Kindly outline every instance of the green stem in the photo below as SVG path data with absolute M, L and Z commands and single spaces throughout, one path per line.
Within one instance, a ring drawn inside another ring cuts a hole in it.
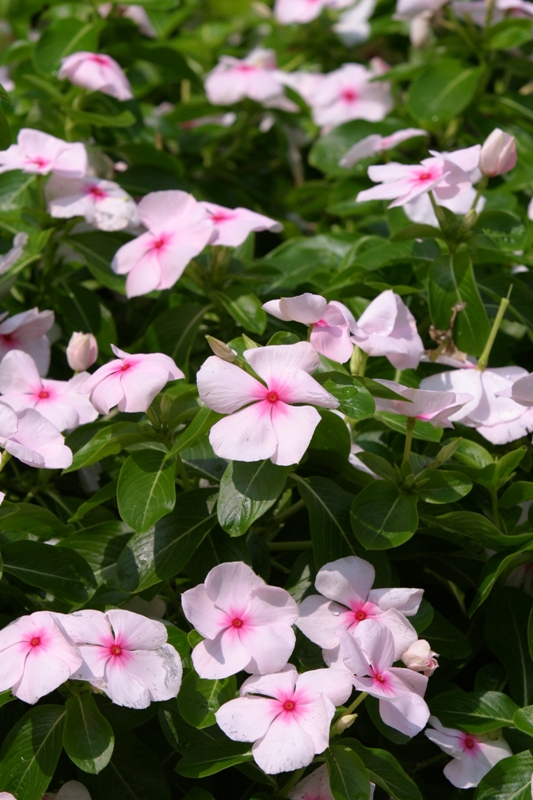
M 290 542 L 267 542 L 267 547 L 269 551 L 291 551 L 311 549 L 313 545 L 311 541 L 294 541 Z
M 471 207 L 470 211 L 476 210 L 478 202 L 480 198 L 488 183 L 488 178 L 484 177 L 479 184 L 477 190 L 474 200 Z
M 302 767 L 294 772 L 290 779 L 287 782 L 279 791 L 280 796 L 286 796 L 290 790 L 294 787 L 304 774 L 306 767 Z
M 186 492 L 191 490 L 193 487 L 191 483 L 187 472 L 184 464 L 179 455 L 176 456 L 177 462 L 178 471 L 183 483 L 183 487 Z
M 509 297 L 512 286 L 510 289 L 507 298 L 502 298 L 487 341 L 484 349 L 477 365 L 477 369 L 483 371 L 487 366 L 491 350 L 506 310 L 510 303 Z
M 497 492 L 496 489 L 491 489 L 490 492 L 492 504 L 492 512 L 494 525 L 498 528 L 500 528 L 500 522 L 498 502 Z
M 364 377 L 368 355 L 357 346 L 355 346 L 352 356 L 350 360 L 350 371 L 351 375 L 359 377 Z
M 275 517 L 275 521 L 278 523 L 284 522 L 285 520 L 305 507 L 305 504 L 303 500 L 299 500 L 288 508 L 282 511 L 277 515 Z
M 2 471 L 4 467 L 12 457 L 11 454 L 6 451 L 4 451 L 1 456 L 0 459 L 0 471 Z
M 368 692 L 361 692 L 358 696 L 348 708 L 343 712 L 342 716 L 348 715 L 353 713 L 356 708 L 365 700 L 368 695 Z
M 416 422 L 416 417 L 407 417 L 407 427 L 403 458 L 403 462 L 408 462 L 411 450 L 412 441 L 413 437 L 413 433 Z

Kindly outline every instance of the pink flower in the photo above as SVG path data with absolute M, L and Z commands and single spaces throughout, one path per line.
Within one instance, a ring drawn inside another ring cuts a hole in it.
M 15 696 L 27 703 L 34 704 L 42 697 L 54 690 L 71 677 L 82 664 L 82 658 L 79 650 L 72 642 L 57 623 L 53 615 L 45 611 L 39 611 L 30 615 L 19 618 L 0 631 L 0 691 L 11 690 Z
M 339 656 L 340 634 L 343 630 L 354 634 L 362 622 L 370 618 L 389 628 L 394 638 L 395 656 L 396 661 L 417 638 L 416 631 L 405 617 L 416 614 L 422 598 L 423 590 L 401 588 L 371 589 L 375 576 L 374 567 L 368 562 L 356 556 L 349 556 L 324 565 L 317 574 L 315 585 L 320 594 L 307 596 L 300 605 L 300 616 L 296 623 L 297 627 L 312 641 L 324 649 L 327 663 L 335 663 Z
M 452 761 L 448 763 L 444 769 L 444 773 L 453 786 L 462 789 L 472 788 L 478 785 L 481 780 L 499 761 L 513 754 L 509 746 L 498 734 L 472 734 L 444 727 L 435 716 L 431 716 L 429 721 L 433 728 L 429 728 L 425 731 L 425 735 L 445 752 L 453 757 Z
M 438 654 L 430 649 L 429 643 L 425 640 L 418 640 L 409 646 L 409 647 L 401 657 L 401 659 L 408 669 L 423 673 L 428 679 L 432 675 L 439 666 L 437 660 Z
M 331 790 L 327 765 L 323 764 L 308 775 L 303 780 L 299 781 L 286 796 L 292 800 L 334 800 Z M 371 782 L 369 800 L 373 800 L 375 787 L 375 784 Z
M 365 310 L 352 328 L 352 341 L 370 356 L 386 356 L 392 365 L 397 369 L 416 368 L 424 352 L 424 346 L 418 333 L 415 319 L 401 298 L 391 290 L 386 290 L 373 300 Z
M 5 792 L 0 792 L 0 800 L 17 800 L 11 793 Z M 42 799 L 46 800 L 46 796 Z
M 175 648 L 167 643 L 167 630 L 164 624 L 129 611 L 114 609 L 104 613 L 94 610 L 84 610 L 68 615 L 60 615 L 60 621 L 79 648 L 84 660 L 82 665 L 73 676 L 74 679 L 85 680 L 104 691 L 115 704 L 139 709 L 148 707 L 152 701 L 162 701 L 177 697 L 181 683 L 182 671 L 181 660 Z
M 352 0 L 276 0 L 274 11 L 274 15 L 278 21 L 283 25 L 295 23 L 306 23 L 311 21 L 319 16 L 324 8 L 342 8 L 351 4 Z
M 49 214 L 55 218 L 70 218 L 78 216 L 84 217 L 86 222 L 101 230 L 110 231 L 120 230 L 130 225 L 138 225 L 137 207 L 133 199 L 117 184 L 111 181 L 88 177 L 80 179 L 69 179 L 53 175 L 48 181 L 45 190 Z
M 369 83 L 377 73 L 373 68 L 369 69 L 359 64 L 345 64 L 341 68 L 323 76 L 310 103 L 312 108 L 313 119 L 316 125 L 334 127 L 353 119 L 362 119 L 374 122 L 383 120 L 394 107 L 389 84 L 383 82 Z
M 396 659 L 393 636 L 389 630 L 374 620 L 369 619 L 362 622 L 354 638 L 345 632 L 341 635 L 342 642 L 341 651 L 345 664 L 354 674 L 353 682 L 356 688 L 379 699 L 379 712 L 384 723 L 410 737 L 414 736 L 425 727 L 430 714 L 429 709 L 423 698 L 427 686 L 428 678 L 415 671 L 391 666 Z
M 327 748 L 329 741 L 329 727 L 335 713 L 335 707 L 345 702 L 350 696 L 352 689 L 350 675 L 336 670 L 322 669 L 309 671 L 299 676 L 294 666 L 288 664 L 279 673 L 262 676 L 252 676 L 243 683 L 240 690 L 241 697 L 222 705 L 216 714 L 217 723 L 226 735 L 235 741 L 254 742 L 252 750 L 254 759 L 260 768 L 269 775 L 293 770 L 309 765 L 315 754 L 321 753 Z
M 7 318 L 8 312 L 0 315 L 0 361 L 10 350 L 21 350 L 32 356 L 41 375 L 45 375 L 48 370 L 50 359 L 50 343 L 45 333 L 52 327 L 54 320 L 54 313 L 48 310 L 40 312 L 35 308 Z
M 282 225 L 274 220 L 245 208 L 240 208 L 231 209 L 208 202 L 203 201 L 198 204 L 206 210 L 215 228 L 210 244 L 235 247 L 243 243 L 252 231 L 259 231 L 268 230 L 276 232 L 282 230 Z
M 108 414 L 111 408 L 118 405 L 119 410 L 128 413 L 146 411 L 154 398 L 162 389 L 168 381 L 184 378 L 184 374 L 170 357 L 162 353 L 130 355 L 111 344 L 113 351 L 118 358 L 101 367 L 86 380 L 78 390 L 81 394 L 90 394 L 90 401 L 100 414 Z
M 157 34 L 151 22 L 145 9 L 140 5 L 118 5 L 114 6 L 112 2 L 106 2 L 98 7 L 98 12 L 101 17 L 107 18 L 114 7 L 120 16 L 129 19 L 136 24 L 143 35 L 150 38 L 156 38 Z
M 149 193 L 140 202 L 138 206 L 139 218 L 148 231 L 119 248 L 113 259 L 111 266 L 116 273 L 128 275 L 126 287 L 128 297 L 143 295 L 152 291 L 169 288 L 175 284 L 192 258 L 200 253 L 209 242 L 213 234 L 214 226 L 205 209 L 188 193 L 176 190 Z
M 223 458 L 245 461 L 255 461 L 270 458 L 274 464 L 289 465 L 300 461 L 311 440 L 314 431 L 320 420 L 320 415 L 310 404 L 333 409 L 339 405 L 338 401 L 318 384 L 309 374 L 319 366 L 319 355 L 307 341 L 291 345 L 270 346 L 244 351 L 244 357 L 259 377 L 261 382 L 237 366 L 212 356 L 203 364 L 197 376 L 200 398 L 211 410 L 230 415 L 215 424 L 211 429 L 209 438 L 215 453 Z M 294 402 L 306 404 L 294 407 Z
M 467 403 L 473 399 L 472 394 L 447 392 L 408 388 L 394 381 L 376 379 L 379 383 L 406 398 L 406 401 L 376 398 L 376 410 L 382 411 L 406 416 L 428 422 L 433 426 L 439 428 L 454 428 L 449 418 L 462 408 Z
M 410 20 L 424 12 L 435 12 L 443 6 L 446 0 L 398 0 L 397 2 L 395 18 L 399 19 Z
M 24 128 L 19 131 L 17 139 L 17 144 L 11 145 L 7 150 L 0 152 L 0 173 L 20 168 L 25 173 L 46 175 L 51 172 L 67 177 L 75 178 L 82 177 L 86 173 L 88 166 L 87 154 L 85 147 L 82 143 L 69 143 L 38 130 Z
M 505 444 L 520 438 L 533 429 L 533 409 L 524 407 L 509 397 L 502 396 L 511 390 L 513 383 L 527 374 L 526 370 L 518 367 L 503 367 L 499 368 L 481 370 L 473 369 L 461 369 L 443 372 L 421 380 L 420 388 L 424 390 L 439 391 L 451 391 L 457 393 L 469 393 L 473 399 L 465 404 L 460 409 L 450 416 L 450 420 L 476 429 L 485 438 L 493 444 Z
M 84 51 L 80 51 L 67 56 L 61 59 L 61 66 L 58 72 L 59 80 L 67 79 L 73 84 L 92 91 L 99 91 L 122 101 L 132 99 L 133 96 L 129 82 L 121 67 L 114 59 L 107 55 L 93 53 Z
M 192 655 L 194 667 L 201 678 L 216 679 L 224 678 L 243 670 L 252 673 L 265 674 L 278 671 L 284 667 L 293 651 L 295 643 L 295 636 L 292 626 L 298 617 L 298 605 L 283 588 L 268 586 L 243 562 L 231 562 L 218 565 L 209 572 L 204 583 L 183 593 L 182 604 L 185 616 L 205 639 L 194 648 Z
M 263 305 L 264 310 L 279 319 L 297 321 L 312 327 L 310 342 L 317 351 L 328 358 L 341 363 L 346 362 L 351 356 L 353 352 L 353 344 L 350 338 L 350 325 L 355 323 L 353 316 L 347 307 L 336 301 L 327 302 L 322 296 L 306 293 L 295 297 L 269 301 Z
M 70 430 L 93 421 L 98 417 L 98 413 L 87 397 L 78 393 L 89 376 L 84 372 L 67 381 L 59 381 L 41 378 L 34 361 L 30 355 L 21 351 L 13 350 L 6 355 L 0 364 L 0 384 L 1 400 L 17 412 L 30 408 L 34 409 L 61 431 Z
M 516 380 L 515 380 L 511 387 L 507 387 L 507 389 L 498 392 L 498 396 L 505 397 L 511 397 L 514 402 L 527 407 L 533 406 L 533 374 L 526 374 Z
M 208 75 L 205 81 L 205 89 L 209 102 L 215 105 L 231 105 L 245 98 L 249 98 L 259 103 L 274 106 L 283 100 L 287 101 L 277 68 L 275 51 L 256 48 L 242 60 L 229 56 L 222 56 L 218 64 Z M 295 105 L 294 108 L 286 110 L 298 110 Z
M 87 789 L 80 782 L 73 780 L 65 783 L 56 794 L 48 792 L 43 796 L 42 800 L 91 800 L 91 797 Z M 0 795 L 0 800 L 3 800 L 1 793 Z
M 515 137 L 502 131 L 498 128 L 491 133 L 482 146 L 479 161 L 479 168 L 483 175 L 490 177 L 496 176 L 512 170 L 516 164 L 517 158 L 516 144 Z
M 344 45 L 350 47 L 361 42 L 365 41 L 369 38 L 371 31 L 371 27 L 369 21 L 374 12 L 376 4 L 376 0 L 360 0 L 357 4 L 343 12 L 339 17 L 338 22 L 334 24 L 332 28 Z
M 74 332 L 71 337 L 66 352 L 67 360 L 70 367 L 74 372 L 83 372 L 93 365 L 97 358 L 98 354 L 98 347 L 96 339 L 92 333 Z
M 66 468 L 72 464 L 72 452 L 64 443 L 64 438 L 56 427 L 35 410 L 30 408 L 17 413 L 6 404 L 0 402 L 0 446 L 13 456 L 28 466 L 51 469 Z
M 12 249 L 0 257 L 0 275 L 5 274 L 11 267 L 15 265 L 20 258 L 28 241 L 28 234 L 21 232 L 14 236 Z
M 403 142 L 415 137 L 424 136 L 428 135 L 426 131 L 420 129 L 408 128 L 396 132 L 388 136 L 384 137 L 378 134 L 372 134 L 362 139 L 350 148 L 339 162 L 339 166 L 349 168 L 355 165 L 361 160 L 394 148 Z

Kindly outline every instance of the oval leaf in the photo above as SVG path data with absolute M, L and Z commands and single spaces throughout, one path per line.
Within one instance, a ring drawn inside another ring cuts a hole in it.
M 109 762 L 113 753 L 114 743 L 114 736 L 113 731 L 109 723 L 98 709 L 91 694 L 82 694 L 69 698 L 66 702 L 66 720 L 63 735 L 63 744 L 70 759 L 82 770 L 89 773 L 98 774 Z
M 154 450 L 145 450 L 130 455 L 122 466 L 119 476 L 117 490 L 117 501 L 121 518 L 137 532 L 144 533 L 161 518 L 173 510 L 176 498 L 175 480 L 177 467 L 175 461 L 165 461 L 165 453 Z
M 417 496 L 403 493 L 396 485 L 383 481 L 377 481 L 364 488 L 354 500 L 351 510 L 351 520 L 352 528 L 359 542 L 367 549 L 386 549 L 396 547 L 402 544 L 412 537 L 418 528 Z

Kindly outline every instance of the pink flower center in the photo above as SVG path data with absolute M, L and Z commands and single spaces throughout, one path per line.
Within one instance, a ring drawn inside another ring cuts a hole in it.
M 124 361 L 120 368 L 121 373 L 122 372 L 124 372 L 130 369 L 132 365 L 131 363 Z
M 419 169 L 415 171 L 411 180 L 414 183 L 419 185 L 432 182 L 442 176 L 443 170 L 437 165 L 426 167 Z
M 108 58 L 105 56 L 97 54 L 91 54 L 88 58 L 88 60 L 92 62 L 103 66 L 107 66 L 108 64 Z
M 230 220 L 235 218 L 235 215 L 220 211 L 212 214 L 211 217 L 212 221 L 216 224 L 219 224 Z
M 323 319 L 321 319 L 314 323 L 314 324 L 319 326 L 322 327 L 328 327 L 328 323 Z
M 385 681 L 385 679 L 383 675 L 376 673 L 374 673 L 374 680 L 378 681 L 380 683 L 384 683 Z
M 49 392 L 43 389 L 38 393 L 38 397 L 41 399 L 44 399 L 49 398 L 50 394 Z
M 47 166 L 51 163 L 51 160 L 43 157 L 38 156 L 31 159 L 27 159 L 27 163 L 32 164 L 36 166 L 41 169 Z
M 360 610 L 354 614 L 356 620 L 360 622 L 361 621 L 365 620 L 367 617 L 366 611 Z
M 464 746 L 468 749 L 473 749 L 475 746 L 475 740 L 471 737 L 466 737 L 465 741 L 464 742 Z
M 108 197 L 108 194 L 103 189 L 93 184 L 87 188 L 87 194 L 89 195 L 96 201 L 104 199 Z
M 248 73 L 255 72 L 258 68 L 250 64 L 241 64 L 237 66 L 236 65 L 235 69 L 237 72 L 244 73 Z
M 232 626 L 235 628 L 241 628 L 243 625 L 243 621 L 239 618 L 234 618 L 232 622 Z
M 39 646 L 41 642 L 41 638 L 37 636 L 34 636 L 30 641 L 30 645 L 33 647 Z
M 341 91 L 341 99 L 348 103 L 352 103 L 358 100 L 359 96 L 355 90 L 351 88 L 346 88 Z
M 277 402 L 279 398 L 277 393 L 273 391 L 271 391 L 267 393 L 266 398 L 270 403 L 275 403 Z
M 148 253 L 160 253 L 164 251 L 167 247 L 171 239 L 171 234 L 162 233 L 153 239 L 148 249 Z
M 115 644 L 110 647 L 110 654 L 113 656 L 120 656 L 122 653 L 122 648 L 117 644 Z
M 292 700 L 288 700 L 283 703 L 283 709 L 290 712 L 294 710 L 296 706 L 296 703 Z

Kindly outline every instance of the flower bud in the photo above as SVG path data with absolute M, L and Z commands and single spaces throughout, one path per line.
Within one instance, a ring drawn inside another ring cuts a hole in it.
M 215 355 L 222 360 L 232 363 L 236 360 L 236 354 L 229 346 L 220 340 L 207 334 L 206 336 L 207 342 Z
M 432 15 L 432 11 L 423 11 L 411 20 L 409 28 L 409 34 L 411 43 L 414 48 L 423 48 L 429 45 L 431 28 L 430 20 Z
M 342 734 L 345 730 L 352 726 L 356 719 L 358 715 L 356 714 L 344 714 L 335 722 L 331 729 L 331 737 Z
M 66 352 L 68 364 L 74 372 L 80 372 L 84 371 L 94 364 L 98 355 L 98 348 L 96 340 L 93 334 L 89 333 L 76 332 L 72 334 Z
M 514 136 L 503 132 L 499 129 L 495 129 L 486 140 L 481 149 L 479 167 L 484 176 L 491 177 L 502 174 L 509 171 L 514 168 L 517 160 L 516 144 Z
M 438 666 L 437 658 L 438 654 L 432 651 L 427 640 L 418 640 L 412 644 L 402 656 L 401 659 L 406 666 L 410 669 L 417 672 L 422 672 L 426 677 L 430 677 Z

